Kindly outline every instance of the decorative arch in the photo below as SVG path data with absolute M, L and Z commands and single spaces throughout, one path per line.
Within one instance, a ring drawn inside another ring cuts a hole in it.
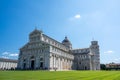
M 31 61 L 31 69 L 35 69 L 35 57 L 33 56 L 30 57 Z

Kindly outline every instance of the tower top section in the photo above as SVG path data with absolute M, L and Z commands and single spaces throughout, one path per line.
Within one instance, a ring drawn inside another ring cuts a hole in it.
M 98 45 L 98 41 L 91 41 L 91 45 Z

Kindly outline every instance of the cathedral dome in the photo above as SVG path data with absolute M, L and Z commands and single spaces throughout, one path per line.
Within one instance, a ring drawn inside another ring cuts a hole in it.
M 70 42 L 67 38 L 66 36 L 65 39 L 61 42 L 64 43 L 70 43 Z
M 70 41 L 69 41 L 67 37 L 65 37 L 65 38 L 62 42 L 62 44 L 71 49 L 72 49 L 72 45 Z

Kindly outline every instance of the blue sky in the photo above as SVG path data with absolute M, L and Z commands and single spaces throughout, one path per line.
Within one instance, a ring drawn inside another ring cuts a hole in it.
M 120 63 L 120 51 L 119 47 L 120 43 L 120 14 L 120 0 L 0 0 L 0 57 L 11 58 L 16 60 L 19 52 L 19 48 L 21 48 L 27 41 L 28 43 L 28 37 L 29 33 L 35 29 L 35 25 L 38 29 L 42 29 L 44 33 L 53 38 L 61 42 L 64 38 L 64 36 L 68 36 L 68 37 L 71 42 L 73 46 L 73 48 L 80 48 L 89 47 L 92 39 L 94 36 L 94 40 L 95 40 L 99 41 L 100 49 L 100 55 L 101 63 L 108 63 L 113 62 Z

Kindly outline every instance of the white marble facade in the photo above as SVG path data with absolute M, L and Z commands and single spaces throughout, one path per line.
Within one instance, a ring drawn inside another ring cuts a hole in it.
M 17 67 L 17 60 L 8 59 L 0 58 L 0 70 L 5 70 L 16 69 Z
M 30 33 L 29 38 L 29 42 L 25 44 L 21 49 L 20 47 L 20 52 L 18 62 L 18 68 L 21 69 L 35 69 L 52 70 L 80 70 L 78 69 L 87 70 L 99 70 L 100 68 L 99 51 L 99 47 L 97 41 L 92 41 L 92 43 L 90 47 L 89 48 L 81 49 L 72 49 L 72 45 L 70 41 L 69 41 L 66 36 L 62 43 L 61 43 L 55 40 L 44 34 L 43 33 L 42 31 L 35 29 L 34 31 Z M 81 58 L 83 57 L 81 56 L 85 55 L 84 57 L 86 56 L 86 58 Z M 81 64 L 78 64 L 79 63 Z

